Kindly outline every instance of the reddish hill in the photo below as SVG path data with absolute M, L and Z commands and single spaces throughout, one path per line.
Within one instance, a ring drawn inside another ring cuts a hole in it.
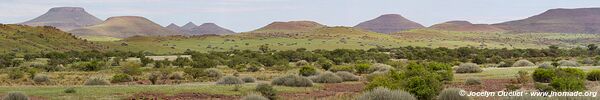
M 457 31 L 478 32 L 497 32 L 504 31 L 503 29 L 495 27 L 491 25 L 487 24 L 473 24 L 467 21 L 451 21 L 443 23 L 433 25 L 428 28 L 440 30 Z
M 540 32 L 563 33 L 593 33 L 595 34 L 600 33 L 600 8 L 580 8 L 576 9 L 552 9 L 545 12 L 544 13 L 520 20 L 512 21 L 496 24 L 495 25 L 501 28 L 515 32 Z
M 103 36 L 108 36 L 113 37 L 124 38 L 138 35 L 141 36 L 159 36 L 182 35 L 186 35 L 182 33 L 174 32 L 155 23 L 143 17 L 133 16 L 121 16 L 117 17 L 112 17 L 107 19 L 107 20 L 100 24 L 83 28 L 70 31 L 72 33 L 76 35 L 80 35 Z
M 410 29 L 420 28 L 424 28 L 425 27 L 420 24 L 412 21 L 405 18 L 400 15 L 396 14 L 385 14 L 387 15 L 382 15 L 374 19 L 364 22 L 361 23 L 353 27 L 375 32 L 382 33 L 392 33 Z
M 268 25 L 256 30 L 257 31 L 305 31 L 319 28 L 326 27 L 326 26 L 313 21 L 291 21 L 287 22 L 274 22 Z
M 21 23 L 20 24 L 32 26 L 52 26 L 64 31 L 68 31 L 74 29 L 93 25 L 98 24 L 102 22 L 103 21 L 99 19 L 85 11 L 83 8 L 77 7 L 55 7 L 57 8 L 52 8 L 46 13 L 34 19 Z
M 193 28 L 190 34 L 193 35 L 198 35 L 215 34 L 231 34 L 236 33 L 228 29 L 226 29 L 217 25 L 213 23 L 205 23 L 197 27 Z

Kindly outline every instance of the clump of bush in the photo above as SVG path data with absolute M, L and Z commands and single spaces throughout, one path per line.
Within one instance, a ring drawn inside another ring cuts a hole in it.
M 456 69 L 456 73 L 478 73 L 484 71 L 479 67 L 480 66 L 474 63 L 463 63 L 459 65 Z
M 66 89 L 65 88 L 64 93 L 76 93 L 76 92 L 75 88 L 71 87 Z
M 437 72 L 443 70 L 434 70 L 434 68 L 430 68 L 428 63 L 420 63 L 412 62 L 405 67 L 402 71 L 390 71 L 384 76 L 376 77 L 366 85 L 367 90 L 376 88 L 377 87 L 385 87 L 391 89 L 401 89 L 411 93 L 415 95 L 418 99 L 429 100 L 434 98 L 441 91 L 443 86 L 442 83 L 443 79 L 441 77 Z
M 153 72 L 148 75 L 148 79 L 151 83 L 152 84 L 157 84 L 159 79 L 160 79 L 161 75 L 157 72 Z
M 382 77 L 386 75 L 388 73 L 386 72 L 373 72 L 373 73 L 366 75 L 367 82 L 368 80 L 369 82 L 373 80 L 377 77 Z
M 12 68 L 8 69 L 10 70 L 8 73 L 8 77 L 13 80 L 15 80 L 23 78 L 25 73 L 21 70 L 17 68 Z
M 471 98 L 467 96 L 461 96 L 460 92 L 464 90 L 456 88 L 455 88 L 446 88 L 448 89 L 444 89 L 438 96 L 438 100 L 471 100 Z
M 50 78 L 46 75 L 38 74 L 34 76 L 33 81 L 38 84 L 45 83 L 46 83 L 50 82 Z
M 85 85 L 110 85 L 110 82 L 102 78 L 94 77 L 95 78 L 91 78 L 87 80 L 84 84 Z
M 242 77 L 241 80 L 242 80 L 246 83 L 253 83 L 257 80 L 255 78 L 247 76 L 248 77 Z
M 390 90 L 387 88 L 382 87 L 378 87 L 370 91 L 364 93 L 357 98 L 357 100 L 417 100 L 414 96 L 407 92 L 399 90 Z
M 339 83 L 343 82 L 343 79 L 335 74 L 331 72 L 325 72 L 323 73 L 322 73 L 317 76 L 311 78 L 313 82 L 320 83 Z
M 184 73 L 178 72 L 173 72 L 175 73 L 172 73 L 169 75 L 169 79 L 174 80 L 183 80 L 184 78 Z
M 20 92 L 11 92 L 9 93 L 5 96 L 4 96 L 2 100 L 29 100 L 28 96 Z
M 225 76 L 218 80 L 216 84 L 229 85 L 238 84 L 242 84 L 245 82 L 243 81 L 237 77 L 233 76 Z
M 355 72 L 355 69 L 351 66 L 341 65 L 339 66 L 335 66 L 330 69 L 330 71 L 335 72 L 340 71 Z
M 127 82 L 133 81 L 133 79 L 130 75 L 126 74 L 122 73 L 124 74 L 117 74 L 112 77 L 111 81 L 112 83 Z
M 217 69 L 215 68 L 211 68 L 204 70 L 204 71 L 207 77 L 209 77 L 218 78 L 223 76 L 223 73 Z
M 526 71 L 520 70 L 522 71 L 518 71 L 517 75 L 517 79 L 516 77 L 518 83 L 523 83 L 521 84 L 525 83 L 530 82 L 531 78 L 529 75 L 530 74 Z
M 299 70 L 299 74 L 302 76 L 310 76 L 315 75 L 317 74 L 317 70 L 313 67 L 309 66 L 304 66 Z
M 280 77 L 273 79 L 271 83 L 274 85 L 290 86 L 295 87 L 311 87 L 313 85 L 311 80 L 297 75 L 288 75 L 286 76 Z
M 582 61 L 583 64 L 593 64 L 596 62 L 591 58 L 584 58 Z
M 297 67 L 298 66 L 303 66 L 311 64 L 305 60 L 301 60 L 299 61 L 298 61 L 295 63 Z
M 262 83 L 261 83 L 257 85 L 255 91 L 259 92 L 260 93 L 265 97 L 266 97 L 271 100 L 272 100 L 276 99 L 277 93 L 277 92 L 273 87 L 273 86 L 268 84 Z
M 580 66 L 578 62 L 569 60 L 561 60 L 558 62 L 560 66 L 569 67 L 579 67 Z
M 269 100 L 269 99 L 260 95 L 256 94 L 250 94 L 246 96 L 241 99 L 242 100 Z
M 341 78 L 342 78 L 343 81 L 358 81 L 359 79 L 359 77 L 349 72 L 343 71 L 339 71 L 335 73 L 335 74 Z
M 369 70 L 371 66 L 369 63 L 359 63 L 361 64 L 357 64 L 354 66 L 357 72 L 360 73 L 364 74 L 369 73 Z
M 524 59 L 520 60 L 519 60 L 514 63 L 513 63 L 512 67 L 523 67 L 530 66 L 534 66 L 536 65 L 528 60 Z
M 123 73 L 130 75 L 140 75 L 142 74 L 141 65 L 133 62 L 128 62 L 124 64 L 123 64 L 121 69 L 122 73 Z
M 576 68 L 561 68 L 557 70 L 555 70 L 556 72 L 556 76 L 565 77 L 571 77 L 581 79 L 585 79 L 586 77 L 585 72 L 583 70 Z
M 586 79 L 590 81 L 599 81 L 600 79 L 600 70 L 593 70 L 589 72 L 588 73 Z
M 553 63 L 551 62 L 543 62 L 539 64 L 538 63 L 538 68 L 544 68 L 548 69 L 555 68 L 555 66 L 551 64 Z
M 582 79 L 570 77 L 566 77 L 562 76 L 564 77 L 557 77 L 553 78 L 550 84 L 549 85 L 553 87 L 555 90 L 560 91 L 583 91 L 586 89 L 584 80 Z
M 374 65 L 373 63 L 369 69 L 370 73 L 379 71 L 381 72 L 390 71 L 388 70 L 392 70 L 395 68 L 391 66 L 386 64 L 379 63 L 375 63 Z
M 467 80 L 466 78 L 465 84 L 470 85 L 480 85 L 481 84 L 481 80 L 476 78 L 468 78 Z
M 552 78 L 556 76 L 556 72 L 555 74 L 554 69 L 545 69 L 539 68 L 535 70 L 532 75 L 534 81 L 538 82 L 549 83 L 552 79 Z
M 322 69 L 327 70 L 329 70 L 332 66 L 333 68 L 333 62 L 331 60 L 324 58 L 319 58 L 317 62 L 315 63 L 318 64 Z

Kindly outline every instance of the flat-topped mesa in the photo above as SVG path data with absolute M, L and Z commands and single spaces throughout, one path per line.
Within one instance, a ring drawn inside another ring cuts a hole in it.
M 234 34 L 235 32 L 228 29 L 226 29 L 217 25 L 214 23 L 203 23 L 203 24 L 197 27 L 193 28 L 191 32 L 189 33 L 192 35 L 198 35 L 215 34 L 219 35 L 228 34 Z
M 51 8 L 49 11 L 42 15 L 34 19 L 21 23 L 20 24 L 32 26 L 52 26 L 62 30 L 65 31 L 84 27 L 98 24 L 102 22 L 103 21 L 85 11 L 84 8 L 78 7 L 57 7 L 55 8 Z
M 552 33 L 583 33 L 600 34 L 600 8 L 587 8 L 565 9 L 561 8 L 559 9 L 552 9 L 544 12 L 538 15 L 533 16 L 525 19 L 505 22 L 503 23 L 493 24 L 501 28 L 515 32 L 529 32 Z
M 326 27 L 326 26 L 316 22 L 312 21 L 290 21 L 286 22 L 274 22 L 267 25 L 259 29 L 257 29 L 257 31 L 274 30 L 278 30 L 297 31 L 302 31 Z
M 502 29 L 488 24 L 472 24 L 471 22 L 465 21 L 450 21 L 442 23 L 433 25 L 428 28 L 440 30 L 455 31 L 478 32 L 499 32 L 506 31 Z
M 363 22 L 353 27 L 375 32 L 382 33 L 393 33 L 405 30 L 419 28 L 424 28 L 424 26 L 420 24 L 407 19 L 402 16 L 398 14 L 385 14 L 371 20 Z
M 107 19 L 107 20 L 100 24 L 83 28 L 69 31 L 76 35 L 81 35 L 104 36 L 108 36 L 113 37 L 124 38 L 138 35 L 139 36 L 160 36 L 181 35 L 185 35 L 185 34 L 172 31 L 157 24 L 146 18 L 138 16 L 119 16 L 115 17 L 111 17 Z

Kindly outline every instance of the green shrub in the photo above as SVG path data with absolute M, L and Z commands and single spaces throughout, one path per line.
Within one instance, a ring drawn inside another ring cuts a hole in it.
M 123 64 L 121 69 L 122 73 L 124 73 L 132 76 L 136 75 L 140 75 L 142 74 L 141 65 L 133 62 L 128 62 L 124 64 Z
M 371 65 L 367 63 L 363 63 L 359 64 L 356 64 L 354 67 L 358 73 L 364 74 L 369 73 L 369 68 L 370 70 Z
M 459 65 L 460 66 L 456 68 L 456 73 L 478 73 L 484 71 L 479 67 L 480 66 L 474 63 L 463 63 Z
M 528 60 L 524 59 L 520 60 L 519 60 L 514 63 L 513 63 L 512 67 L 525 67 L 530 66 L 534 66 L 536 65 Z
M 184 73 L 190 76 L 195 79 L 201 77 L 205 75 L 204 70 L 205 69 L 197 68 L 186 68 L 184 71 Z
M 470 85 L 480 85 L 481 84 L 481 80 L 476 78 L 468 78 L 467 80 L 466 78 L 465 84 Z
M 184 78 L 184 73 L 180 72 L 173 72 L 175 73 L 171 73 L 169 76 L 169 79 L 174 80 L 183 80 Z
M 311 64 L 305 60 L 301 60 L 299 61 L 298 61 L 295 63 L 297 67 L 298 66 L 303 66 Z
M 561 60 L 557 63 L 559 63 L 559 66 L 570 67 L 579 67 L 580 66 L 578 62 L 569 60 Z
M 584 80 L 583 79 L 568 77 L 554 77 L 549 85 L 553 87 L 556 91 L 583 91 L 586 89 Z
M 575 68 L 561 68 L 555 71 L 556 75 L 556 76 L 565 77 L 571 77 L 575 78 L 584 79 L 586 78 L 585 72 L 581 69 Z
M 112 77 L 111 81 L 112 83 L 127 82 L 133 81 L 133 79 L 130 75 L 126 74 L 122 73 L 124 74 L 117 74 Z
M 160 73 L 156 72 L 153 72 L 148 75 L 148 79 L 151 83 L 152 84 L 158 84 L 158 80 L 159 80 L 161 76 Z
M 8 76 L 10 79 L 15 80 L 23 78 L 25 73 L 21 70 L 17 68 L 11 68 L 10 70 L 9 68 Z
M 538 82 L 549 83 L 552 79 L 552 78 L 556 76 L 556 72 L 555 74 L 554 69 L 547 69 L 537 68 L 533 73 L 533 75 L 532 76 L 534 81 Z
M 341 66 L 335 66 L 330 69 L 330 71 L 335 72 L 340 71 L 355 72 L 355 69 L 351 66 L 339 65 Z
M 537 91 L 543 92 L 547 92 L 554 91 L 554 88 L 548 85 L 540 83 L 535 83 L 534 86 L 535 87 Z
M 517 77 L 517 82 L 520 83 L 526 83 L 531 81 L 531 77 L 530 77 L 528 72 L 523 70 L 519 71 L 518 70 Z
M 110 81 L 109 83 L 107 80 L 100 78 L 94 77 L 96 78 L 91 78 L 87 80 L 84 84 L 85 85 L 110 85 Z
M 316 76 L 311 78 L 313 82 L 318 83 L 339 83 L 343 82 L 343 79 L 335 74 L 331 72 L 325 72 L 323 73 L 322 73 Z
M 39 84 L 42 83 L 46 83 L 50 82 L 50 78 L 46 75 L 38 74 L 39 75 L 35 75 L 33 79 L 34 82 Z
M 394 70 L 394 67 L 391 66 L 386 64 L 379 63 L 375 63 L 374 65 L 373 63 L 369 69 L 369 73 L 375 72 L 377 71 L 386 72 L 384 71 Z
M 225 76 L 218 80 L 216 84 L 227 85 L 239 84 L 243 84 L 245 82 L 243 81 L 237 77 L 233 76 Z
M 297 87 L 311 87 L 313 85 L 311 80 L 297 75 L 288 75 L 286 76 L 280 77 L 273 79 L 271 84 L 276 85 L 288 86 Z
M 548 69 L 555 68 L 555 66 L 551 64 L 553 63 L 551 62 L 543 62 L 539 64 L 538 63 L 538 68 L 544 68 Z
M 586 79 L 590 81 L 599 81 L 600 79 L 600 70 L 594 70 L 590 71 L 587 75 Z
M 596 62 L 591 58 L 584 58 L 582 61 L 583 64 L 593 64 Z
M 247 76 L 248 77 L 242 77 L 241 80 L 242 80 L 246 83 L 253 83 L 257 80 L 255 78 Z
M 223 73 L 217 69 L 215 68 L 210 68 L 205 70 L 204 71 L 206 76 L 209 77 L 218 78 L 223 76 Z
M 242 100 L 269 100 L 269 99 L 260 95 L 256 94 L 250 94 L 246 96 L 241 99 Z
M 341 78 L 342 78 L 343 81 L 358 81 L 359 79 L 359 77 L 349 72 L 343 71 L 339 71 L 335 73 L 335 74 Z
M 357 98 L 357 100 L 417 100 L 414 96 L 407 92 L 399 90 L 390 90 L 386 88 L 382 87 L 378 87 L 370 91 L 368 91 L 364 93 Z
M 446 88 L 448 89 L 444 89 L 438 96 L 437 100 L 473 100 L 470 97 L 466 96 L 461 96 L 460 92 L 465 90 L 454 88 Z
M 329 70 L 332 66 L 333 68 L 333 62 L 331 60 L 324 58 L 318 58 L 320 59 L 316 62 L 322 69 L 327 70 Z
M 373 80 L 377 77 L 382 77 L 386 75 L 388 73 L 386 72 L 374 72 L 372 73 L 367 75 L 366 77 L 367 81 L 371 82 Z
M 65 88 L 64 93 L 76 93 L 76 92 L 75 88 L 71 87 L 66 89 Z
M 261 83 L 257 85 L 255 91 L 259 92 L 260 93 L 265 97 L 267 97 L 267 98 L 272 100 L 276 99 L 277 95 L 277 91 L 273 88 L 273 86 L 268 84 L 262 83 Z
M 310 76 L 315 75 L 317 74 L 317 70 L 313 67 L 309 66 L 303 66 L 305 67 L 301 67 L 300 71 L 299 69 L 299 74 L 302 76 Z
M 5 96 L 4 96 L 2 100 L 29 100 L 28 96 L 20 92 L 11 92 L 9 93 Z

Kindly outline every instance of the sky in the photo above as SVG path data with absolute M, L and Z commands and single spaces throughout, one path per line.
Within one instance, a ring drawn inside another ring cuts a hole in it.
M 252 31 L 275 21 L 282 21 L 305 20 L 315 21 L 330 26 L 353 26 L 361 22 L 375 18 L 383 14 L 399 14 L 411 20 L 426 26 L 453 20 L 465 20 L 475 23 L 490 24 L 522 19 L 539 14 L 549 9 L 560 8 L 579 8 L 600 7 L 600 0 L 0 0 L 0 23 L 20 23 L 34 18 L 43 14 L 52 7 L 84 7 L 86 11 L 99 18 L 104 19 L 114 16 L 142 16 L 164 26 L 173 23 L 181 26 L 189 22 L 193 22 L 199 25 L 203 23 L 215 23 L 223 27 L 239 32 Z

